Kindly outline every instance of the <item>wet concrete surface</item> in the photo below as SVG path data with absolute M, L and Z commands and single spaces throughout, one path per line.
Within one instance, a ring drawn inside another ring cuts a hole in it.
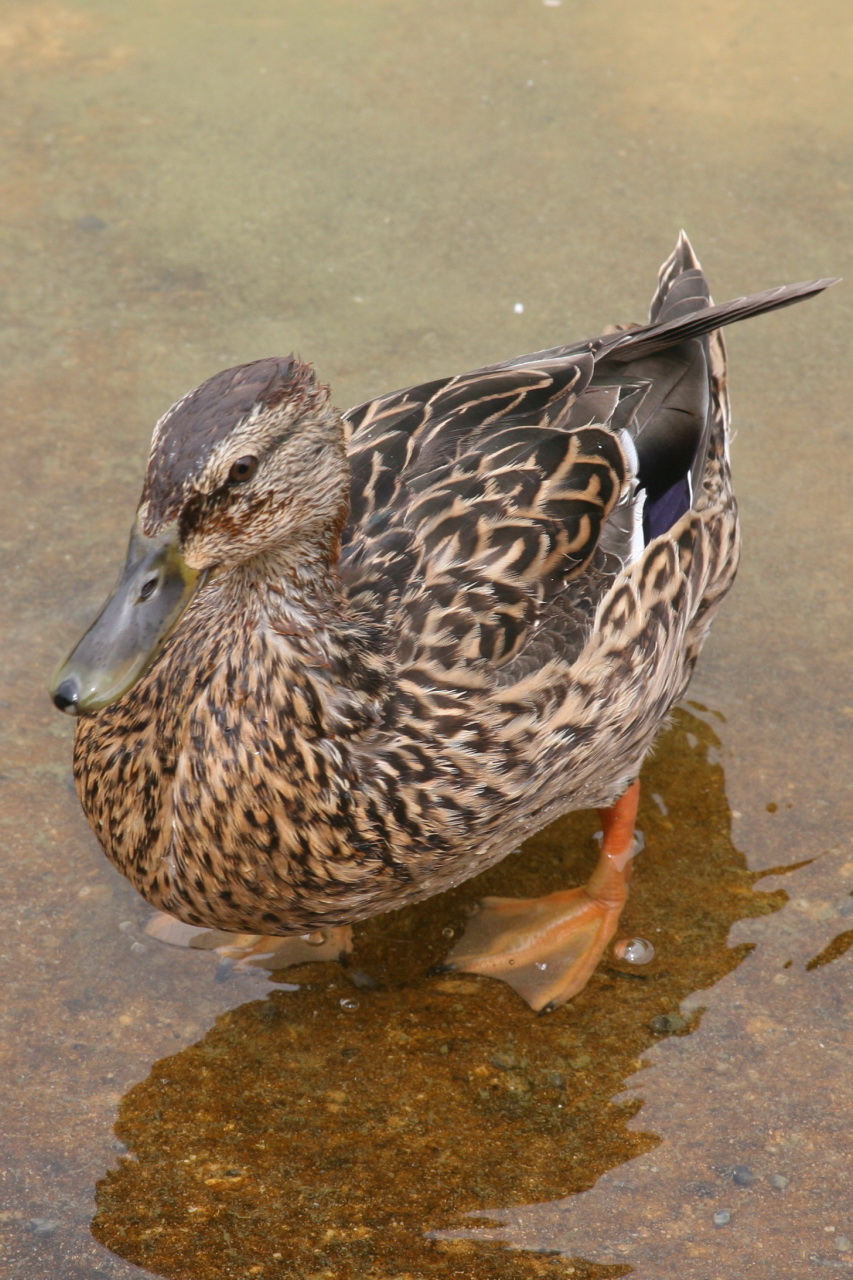
M 339 403 L 641 317 L 659 262 L 685 224 L 720 298 L 788 280 L 850 272 L 852 19 L 837 0 L 810 6 L 754 0 L 691 8 L 493 3 L 155 3 L 132 9 L 92 0 L 78 5 L 3 5 L 0 15 L 3 464 L 9 494 L 0 511 L 3 559 L 0 808 L 4 889 L 0 1272 L 18 1280 L 146 1276 L 488 1277 L 801 1278 L 853 1269 L 850 1055 L 851 824 L 849 291 L 845 285 L 818 301 L 742 327 L 731 335 L 736 470 L 745 528 L 745 563 L 683 706 L 647 768 L 641 824 L 647 838 L 622 933 L 652 940 L 656 959 L 641 969 L 610 958 L 570 1008 L 538 1020 L 500 983 L 425 976 L 478 895 L 545 892 L 583 877 L 593 856 L 594 815 L 571 815 L 483 878 L 432 902 L 363 926 L 350 973 L 330 965 L 219 980 L 212 955 L 161 948 L 143 935 L 148 909 L 105 863 L 79 812 L 70 782 L 70 724 L 53 713 L 43 690 L 52 667 L 99 603 L 119 565 L 155 418 L 176 396 L 224 365 L 293 349 L 315 362 Z

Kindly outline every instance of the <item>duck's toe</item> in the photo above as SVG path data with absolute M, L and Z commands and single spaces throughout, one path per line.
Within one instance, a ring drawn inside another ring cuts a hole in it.
M 584 887 L 555 893 L 539 899 L 486 898 L 471 918 L 460 941 L 449 954 L 441 970 L 474 973 L 498 978 L 512 987 L 536 1012 L 549 1012 L 561 1006 L 584 988 L 616 929 L 623 904 L 609 905 L 594 900 Z
M 233 970 L 259 968 L 274 971 L 296 965 L 330 960 L 345 962 L 352 950 L 352 930 L 350 926 L 329 927 L 312 932 L 287 937 L 242 933 L 234 933 L 185 924 L 167 913 L 159 912 L 146 924 L 145 934 L 169 945 L 214 951 Z

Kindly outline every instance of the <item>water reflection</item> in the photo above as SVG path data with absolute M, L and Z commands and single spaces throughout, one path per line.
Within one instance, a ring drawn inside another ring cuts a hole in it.
M 353 968 L 360 976 L 357 997 L 347 972 L 328 965 L 302 967 L 298 991 L 276 992 L 226 1013 L 199 1042 L 162 1061 L 121 1100 L 116 1133 L 130 1154 L 98 1184 L 94 1235 L 121 1256 L 166 1277 L 201 1280 L 239 1262 L 240 1274 L 359 1276 L 523 1277 L 554 1273 L 554 1262 L 540 1253 L 507 1253 L 482 1233 L 476 1244 L 460 1235 L 427 1236 L 462 1223 L 472 1211 L 556 1199 L 588 1189 L 605 1170 L 651 1153 L 660 1139 L 626 1124 L 638 1103 L 613 1096 L 690 992 L 715 982 L 745 956 L 747 947 L 727 948 L 731 922 L 778 907 L 781 897 L 755 893 L 742 857 L 732 844 L 717 739 L 707 719 L 682 708 L 648 768 L 641 824 L 647 839 L 625 925 L 655 939 L 656 957 L 642 968 L 611 958 L 572 1005 L 549 1018 L 535 1018 L 504 984 L 470 977 L 424 978 L 427 965 L 445 950 L 448 921 L 461 921 L 466 903 L 481 893 L 542 893 L 568 875 L 580 879 L 594 854 L 595 814 L 572 815 L 477 881 L 425 905 L 371 922 L 359 932 Z M 577 1276 L 621 1275 L 620 1258 L 574 1262 Z M 690 1011 L 674 1044 L 686 1044 L 699 1012 Z M 544 1233 L 531 1246 L 540 1252 L 566 1246 Z

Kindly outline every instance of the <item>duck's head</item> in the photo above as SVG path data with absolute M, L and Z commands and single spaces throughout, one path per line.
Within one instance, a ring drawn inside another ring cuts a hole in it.
M 174 404 L 156 425 L 140 503 L 119 582 L 92 625 L 55 673 L 49 690 L 57 708 L 73 715 L 97 712 L 127 692 L 148 669 L 191 600 L 213 573 L 271 555 L 298 560 L 307 547 L 331 547 L 346 515 L 346 462 L 340 416 L 329 406 L 328 389 L 317 383 L 312 368 L 291 356 L 269 358 L 219 373 Z

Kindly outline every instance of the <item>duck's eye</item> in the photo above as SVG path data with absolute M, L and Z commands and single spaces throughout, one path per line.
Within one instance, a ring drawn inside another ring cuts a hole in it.
M 229 484 L 239 484 L 248 481 L 255 474 L 258 464 L 258 460 L 255 456 L 247 455 L 235 461 L 230 468 L 227 479 Z

